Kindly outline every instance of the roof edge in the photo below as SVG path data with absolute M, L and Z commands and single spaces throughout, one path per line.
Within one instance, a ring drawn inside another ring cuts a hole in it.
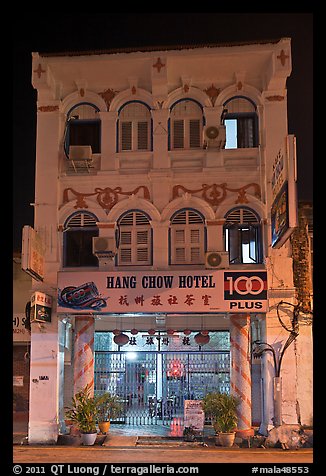
M 83 56 L 98 55 L 113 54 L 126 53 L 143 52 L 180 50 L 187 49 L 211 48 L 228 47 L 265 44 L 275 44 L 287 38 L 277 38 L 279 39 L 259 40 L 254 40 L 238 42 L 191 44 L 166 45 L 156 46 L 140 46 L 124 47 L 108 49 L 71 51 L 55 52 L 38 52 L 39 56 L 44 57 L 76 56 Z

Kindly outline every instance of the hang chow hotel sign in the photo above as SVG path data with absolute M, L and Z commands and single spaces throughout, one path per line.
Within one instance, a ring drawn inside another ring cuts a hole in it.
M 105 313 L 208 313 L 231 312 L 267 312 L 267 271 L 239 271 L 219 270 L 185 271 L 175 272 L 164 271 L 126 272 L 58 272 L 58 306 L 57 311 L 63 313 L 83 313 L 88 312 Z

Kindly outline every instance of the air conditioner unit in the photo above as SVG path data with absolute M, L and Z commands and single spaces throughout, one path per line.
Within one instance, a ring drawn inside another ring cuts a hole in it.
M 204 136 L 203 141 L 205 149 L 206 148 L 217 148 L 219 149 L 224 148 L 226 140 L 226 132 L 225 127 L 224 125 L 221 125 L 217 126 L 207 126 L 204 130 Z
M 74 160 L 91 160 L 92 158 L 92 149 L 90 145 L 74 145 L 69 147 L 69 159 Z
M 114 257 L 116 253 L 115 238 L 113 237 L 93 237 L 92 242 L 92 250 L 93 254 L 97 256 L 99 258 L 114 258 Z
M 229 268 L 229 253 L 224 251 L 211 251 L 206 253 L 205 258 L 205 265 L 206 269 L 224 269 Z

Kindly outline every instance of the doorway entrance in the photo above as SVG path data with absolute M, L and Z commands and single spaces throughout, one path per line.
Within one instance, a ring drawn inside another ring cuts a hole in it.
M 131 425 L 170 425 L 175 422 L 179 425 L 183 425 L 184 400 L 203 398 L 208 392 L 217 391 L 228 393 L 230 388 L 230 351 L 204 351 L 182 352 L 160 351 L 95 351 L 95 394 L 100 394 L 107 391 L 120 397 L 124 408 L 123 415 L 116 421 Z

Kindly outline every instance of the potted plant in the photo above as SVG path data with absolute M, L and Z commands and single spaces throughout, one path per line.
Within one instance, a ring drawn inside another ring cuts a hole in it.
M 189 426 L 184 428 L 183 433 L 184 441 L 191 442 L 195 441 L 197 433 L 194 426 L 192 425 Z
M 109 430 L 110 426 L 110 420 L 116 418 L 122 414 L 123 406 L 118 396 L 110 394 L 111 393 L 107 392 L 97 397 L 97 401 L 98 415 L 97 419 L 99 428 L 101 432 L 106 434 Z
M 98 410 L 97 399 L 91 396 L 90 387 L 91 386 L 88 385 L 76 393 L 72 400 L 71 407 L 66 410 L 66 418 L 70 420 L 79 430 L 81 434 L 82 442 L 85 445 L 93 445 L 95 442 L 97 434 L 96 423 Z
M 222 446 L 230 447 L 233 445 L 235 437 L 235 431 L 238 419 L 237 414 L 237 407 L 240 403 L 239 399 L 232 395 L 216 392 L 209 392 L 204 398 L 202 402 L 202 408 L 207 416 L 211 417 L 213 427 L 217 436 L 217 442 Z

